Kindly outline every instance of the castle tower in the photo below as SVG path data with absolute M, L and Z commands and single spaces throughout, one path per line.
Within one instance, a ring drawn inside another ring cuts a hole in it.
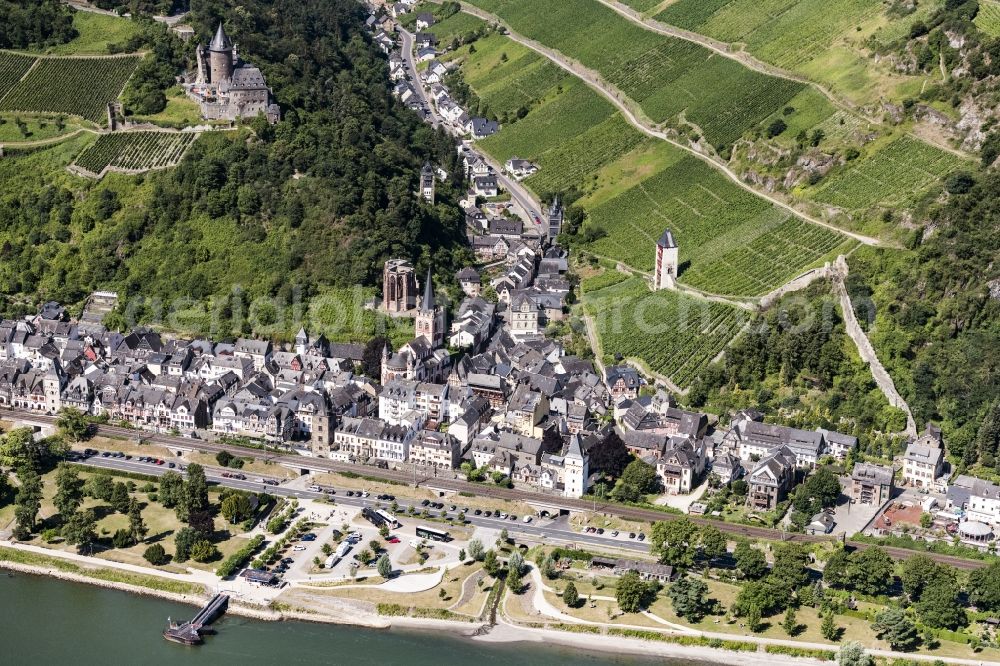
M 548 213 L 548 228 L 547 233 L 550 241 L 555 241 L 561 231 L 564 216 L 564 212 L 557 196 L 553 201 Z
M 218 85 L 231 80 L 234 69 L 233 44 L 224 31 L 221 21 L 209 46 L 209 61 L 210 83 Z
M 309 340 L 308 335 L 302 327 L 296 336 L 295 341 L 295 345 L 296 353 L 301 357 L 305 355 L 308 347 Z
M 583 454 L 580 444 L 579 435 L 572 434 L 568 450 L 564 458 L 564 497 L 581 498 L 586 493 L 589 474 L 589 459 Z
M 673 288 L 678 275 L 678 247 L 669 228 L 663 232 L 656 245 L 655 257 L 654 290 Z
M 428 269 L 423 296 L 415 321 L 415 337 L 422 337 L 433 347 L 443 346 L 445 329 L 444 314 L 444 308 L 437 305 L 434 299 L 431 270 Z
M 425 200 L 433 205 L 435 200 L 435 180 L 433 168 L 429 163 L 425 163 L 421 170 L 420 177 L 420 194 Z
M 383 281 L 383 309 L 389 313 L 402 313 L 416 308 L 417 287 L 414 269 L 410 262 L 403 259 L 390 259 L 384 264 Z

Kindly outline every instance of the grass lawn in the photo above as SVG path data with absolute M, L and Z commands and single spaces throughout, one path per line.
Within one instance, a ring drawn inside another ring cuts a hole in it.
M 237 471 L 244 473 L 249 477 L 253 475 L 264 475 L 287 479 L 296 478 L 297 474 L 292 470 L 277 464 L 254 459 L 250 461 L 239 452 L 238 457 L 244 457 L 244 466 Z M 221 467 L 216 459 L 215 454 L 191 452 L 184 455 L 184 459 L 190 462 L 197 463 L 207 467 L 217 468 Z
M 138 122 L 150 122 L 156 124 L 183 125 L 202 124 L 200 107 L 195 101 L 187 97 L 183 89 L 179 85 L 166 90 L 167 104 L 164 110 L 156 114 L 146 116 L 140 115 L 134 116 L 132 119 Z
M 64 125 L 62 129 L 58 128 L 56 122 L 59 114 L 37 114 L 6 112 L 0 115 L 0 142 L 30 142 L 44 140 L 70 133 L 83 126 L 79 118 L 71 116 L 63 116 Z M 21 132 L 15 121 L 16 118 L 20 118 L 26 126 L 27 137 Z
M 479 565 L 473 565 L 473 567 L 463 567 L 448 571 L 444 577 L 442 583 L 428 590 L 416 593 L 403 593 L 356 586 L 342 586 L 322 591 L 312 591 L 317 593 L 360 600 L 375 604 L 382 603 L 394 603 L 406 606 L 437 608 L 447 608 L 461 597 L 462 582 L 467 576 L 474 572 Z M 441 598 L 440 593 L 443 588 L 445 596 Z
M 640 613 L 621 613 L 616 601 L 596 600 L 588 602 L 585 595 L 581 595 L 583 598 L 576 608 L 571 608 L 566 605 L 559 594 L 548 592 L 544 592 L 546 600 L 563 613 L 583 620 L 614 625 L 635 625 L 653 628 L 665 628 L 660 623 Z M 562 587 L 555 588 L 561 592 Z
M 157 444 L 139 444 L 134 438 L 130 439 L 96 436 L 84 442 L 74 444 L 73 449 L 82 450 L 88 448 L 104 451 L 122 452 L 134 456 L 151 456 L 167 460 L 178 458 L 167 447 Z M 135 438 L 141 437 L 143 433 L 137 431 Z
M 130 19 L 89 12 L 75 11 L 73 19 L 74 26 L 79 33 L 77 37 L 67 43 L 45 49 L 43 53 L 55 55 L 108 54 L 108 45 L 123 43 L 139 32 L 139 26 Z
M 99 540 L 94 552 L 94 557 L 141 566 L 151 566 L 141 557 L 146 548 L 153 543 L 160 543 L 170 556 L 175 552 L 173 535 L 182 526 L 173 509 L 164 508 L 159 502 L 150 501 L 147 493 L 138 490 L 130 494 L 142 504 L 142 516 L 149 531 L 143 542 L 129 548 L 121 549 L 112 548 L 110 542 L 115 531 L 129 526 L 127 516 L 117 512 L 104 501 L 86 497 L 81 506 L 85 509 L 94 509 L 98 518 L 96 526 Z M 216 516 L 215 521 L 217 539 L 215 543 L 221 554 L 221 559 L 212 562 L 199 563 L 192 560 L 182 563 L 171 562 L 161 568 L 166 571 L 183 572 L 189 567 L 212 571 L 217 567 L 220 561 L 243 546 L 246 538 L 238 526 L 229 525 L 222 516 Z M 52 499 L 56 491 L 55 470 L 43 475 L 43 498 L 39 515 L 44 529 L 57 526 L 58 521 Z M 32 540 L 35 545 L 68 552 L 76 552 L 75 546 L 64 543 L 61 538 L 50 544 L 43 541 L 39 535 Z M 209 493 L 209 500 L 214 506 L 219 504 L 219 493 L 212 488 Z M 139 488 L 147 482 L 112 476 L 117 481 L 134 482 Z M 0 522 L 8 522 L 12 519 L 12 514 L 4 519 L 5 513 L 0 513 Z M 85 480 L 95 474 L 81 472 L 80 477 Z

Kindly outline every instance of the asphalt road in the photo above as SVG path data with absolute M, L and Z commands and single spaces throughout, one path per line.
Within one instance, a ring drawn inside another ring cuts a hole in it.
M 464 506 L 472 509 L 466 515 L 466 524 L 496 530 L 507 529 L 510 534 L 527 536 L 541 542 L 554 541 L 618 548 L 649 553 L 648 543 L 627 539 L 625 535 L 616 538 L 606 535 L 580 533 L 570 530 L 563 520 L 544 519 L 533 517 L 532 523 L 523 523 L 523 516 L 518 516 L 518 520 L 504 520 L 492 517 L 476 516 L 473 512 L 476 508 L 474 498 L 462 498 L 463 504 L 455 499 L 445 503 L 447 508 L 454 502 L 460 511 Z M 350 497 L 335 488 L 335 495 L 280 485 L 276 486 L 261 483 L 257 478 L 274 478 L 248 474 L 246 480 L 222 477 L 219 469 L 205 467 L 206 479 L 213 484 L 253 492 L 265 492 L 278 496 L 307 499 L 328 499 L 339 505 L 360 508 L 374 506 L 379 501 L 374 497 Z M 119 458 L 96 455 L 74 461 L 81 464 L 105 469 L 161 476 L 169 471 L 180 471 L 167 466 Z M 396 513 L 401 522 L 420 521 L 418 517 L 405 515 L 405 506 L 413 506 L 417 512 L 424 510 L 419 500 L 396 496 L 396 500 L 401 509 Z M 457 517 L 457 511 L 448 513 Z
M 492 498 L 555 505 L 571 510 L 602 513 L 636 521 L 650 522 L 679 519 L 681 515 L 649 509 L 554 496 L 525 490 L 510 489 L 458 480 L 417 475 L 415 485 L 412 473 L 289 454 L 266 452 L 259 449 L 229 445 L 214 444 L 203 440 L 193 440 L 166 435 L 142 432 L 116 426 L 97 426 L 97 434 L 114 437 L 135 438 L 141 435 L 144 440 L 168 446 L 190 448 L 212 453 L 225 450 L 242 456 L 268 460 L 294 468 L 308 467 L 325 472 L 361 472 L 370 477 L 399 482 L 407 485 L 428 486 L 450 492 L 464 492 Z M 769 528 L 734 524 L 692 516 L 686 516 L 693 522 L 700 525 L 713 525 L 725 533 L 738 537 L 805 543 L 837 541 L 836 537 L 785 532 Z M 894 559 L 906 559 L 922 553 L 941 563 L 968 570 L 984 567 L 986 562 L 952 556 L 893 547 L 882 546 Z M 16 410 L 0 409 L 0 414 L 6 414 L 12 419 L 54 425 L 57 417 Z M 859 549 L 871 547 L 865 543 L 848 540 L 847 545 Z M 584 543 L 589 536 L 571 532 L 574 541 Z M 258 483 L 251 489 L 261 490 Z
M 428 110 L 430 114 L 430 120 L 432 127 L 436 128 L 443 122 L 437 113 L 436 107 L 431 103 L 418 73 L 414 59 L 413 50 L 413 45 L 414 35 L 398 25 L 397 30 L 401 37 L 402 44 L 401 49 L 402 56 L 410 77 L 410 82 L 416 93 Z

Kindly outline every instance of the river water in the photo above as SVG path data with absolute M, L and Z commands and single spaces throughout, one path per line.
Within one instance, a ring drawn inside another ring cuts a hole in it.
M 88 585 L 17 573 L 10 577 L 0 569 L 0 664 L 70 664 L 74 666 L 107 665 L 210 664 L 214 666 L 257 664 L 312 664 L 410 666 L 578 666 L 674 664 L 692 666 L 701 662 L 640 658 L 529 643 L 519 644 L 487 644 L 433 632 L 383 631 L 333 625 L 298 622 L 262 622 L 227 614 L 213 626 L 218 631 L 197 648 L 169 643 L 160 636 L 168 617 L 178 620 L 188 619 L 196 613 L 195 607 Z

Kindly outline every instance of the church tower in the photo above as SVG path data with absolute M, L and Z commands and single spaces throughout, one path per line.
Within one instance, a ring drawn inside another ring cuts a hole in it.
M 423 295 L 415 320 L 415 336 L 424 338 L 434 349 L 444 344 L 445 318 L 444 308 L 437 305 L 434 299 L 431 269 L 428 269 Z
M 548 214 L 548 225 L 547 234 L 550 242 L 555 242 L 556 238 L 561 234 L 564 217 L 564 212 L 558 197 L 555 197 L 552 204 L 549 209 Z
M 209 61 L 210 83 L 218 85 L 231 80 L 234 69 L 233 44 L 224 31 L 221 21 L 209 46 Z

